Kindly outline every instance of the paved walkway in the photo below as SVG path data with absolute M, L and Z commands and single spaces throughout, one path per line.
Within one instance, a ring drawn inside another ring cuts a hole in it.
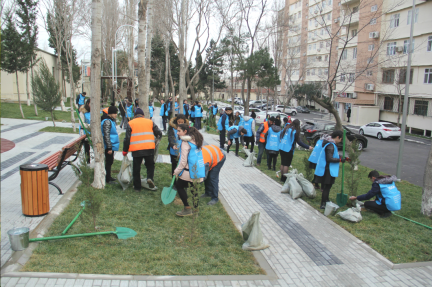
M 257 280 L 252 277 L 233 277 L 207 280 L 196 276 L 183 277 L 169 276 L 156 276 L 139 279 L 133 276 L 126 276 L 32 273 L 21 273 L 20 277 L 2 277 L 2 286 L 142 286 L 146 287 L 227 286 L 271 287 L 286 286 L 432 286 L 432 266 L 391 270 L 391 263 L 370 248 L 312 208 L 301 200 L 292 200 L 289 195 L 280 193 L 281 186 L 255 168 L 242 167 L 243 160 L 230 153 L 220 175 L 220 192 L 233 212 L 240 222 L 245 222 L 255 210 L 261 213 L 260 222 L 265 238 L 270 243 L 270 248 L 260 252 L 277 275 L 278 279 L 270 280 Z M 218 144 L 215 135 L 204 134 L 205 142 L 209 144 Z M 161 122 L 156 116 L 155 122 Z

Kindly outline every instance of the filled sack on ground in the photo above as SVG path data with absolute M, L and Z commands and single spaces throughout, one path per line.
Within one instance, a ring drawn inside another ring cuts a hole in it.
M 241 248 L 244 250 L 249 250 L 253 251 L 265 249 L 270 246 L 265 241 L 262 232 L 260 228 L 259 220 L 260 212 L 254 212 L 248 221 L 243 224 L 241 228 L 242 228 L 242 234 L 245 241 Z
M 296 178 L 296 176 L 292 176 L 289 180 L 288 185 L 289 192 L 291 196 L 293 199 L 297 199 L 303 196 L 304 194 L 302 189 Z
M 352 222 L 360 222 L 362 219 L 361 212 L 360 214 L 361 208 L 359 204 L 356 205 L 358 206 L 351 208 L 350 208 L 342 212 L 337 213 L 336 215 L 338 215 L 343 219 Z
M 127 156 L 124 156 L 123 159 L 121 166 L 120 171 L 117 176 L 118 181 L 124 190 L 126 190 L 128 187 L 132 179 L 132 164 L 130 160 L 129 160 Z
M 286 174 L 283 175 L 287 178 L 286 179 L 284 185 L 282 186 L 281 193 L 289 193 L 289 188 L 288 186 L 289 180 L 292 176 L 296 176 L 297 174 L 297 169 L 292 169 Z
M 327 202 L 325 207 L 324 214 L 325 216 L 334 215 L 336 211 L 339 207 L 338 205 L 329 201 L 330 202 Z
M 154 157 L 154 161 L 156 164 L 158 157 L 159 152 L 158 148 L 159 150 L 159 145 L 161 141 L 161 138 L 157 138 L 156 136 L 155 140 L 155 144 Z
M 243 148 L 243 151 L 246 153 L 247 157 L 245 161 L 243 162 L 243 166 L 247 167 L 251 167 L 254 166 L 255 154 L 254 152 L 251 152 L 247 149 Z
M 304 177 L 302 173 L 301 173 L 296 176 L 296 177 L 305 195 L 310 198 L 315 198 L 316 196 L 316 192 L 314 187 L 312 183 L 310 182 L 305 178 Z

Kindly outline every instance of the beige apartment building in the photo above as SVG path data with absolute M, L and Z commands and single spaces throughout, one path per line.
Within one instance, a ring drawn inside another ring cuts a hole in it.
M 384 121 L 397 122 L 399 106 L 399 94 L 405 94 L 405 73 L 407 62 L 412 0 L 300 0 L 287 0 L 284 11 L 284 21 L 279 21 L 283 26 L 282 52 L 283 60 L 279 66 L 282 81 L 281 94 L 285 94 L 285 88 L 298 83 L 320 82 L 323 87 L 323 94 L 333 99 L 343 121 L 347 120 L 346 111 L 350 106 L 352 110 L 351 121 L 353 125 L 362 125 L 372 121 Z M 409 90 L 409 105 L 407 122 L 408 130 L 430 136 L 432 128 L 432 1 L 417 0 L 415 16 L 411 82 Z M 330 94 L 329 84 L 331 84 L 334 93 Z

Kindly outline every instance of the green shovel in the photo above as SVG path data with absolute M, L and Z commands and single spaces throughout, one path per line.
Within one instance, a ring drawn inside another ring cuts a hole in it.
M 347 202 L 348 198 L 347 194 L 344 194 L 344 163 L 342 163 L 342 178 L 341 189 L 341 193 L 337 195 L 336 201 L 339 207 L 345 206 Z M 345 145 L 346 131 L 344 128 L 343 133 L 343 158 L 345 158 Z
M 85 209 L 86 201 L 82 201 L 80 205 L 82 206 L 82 209 L 81 210 L 71 222 L 65 229 L 62 233 L 61 235 L 65 235 L 70 228 L 75 222 L 77 220 L 84 210 Z
M 173 189 L 174 182 L 175 180 L 175 176 L 173 176 L 170 187 L 164 187 L 161 194 L 161 199 L 164 204 L 165 205 L 169 204 L 174 201 L 177 191 Z
M 71 235 L 55 236 L 51 237 L 35 238 L 28 240 L 31 242 L 43 241 L 54 240 L 71 238 L 82 237 L 101 235 L 114 234 L 116 235 L 118 239 L 127 239 L 136 236 L 137 234 L 135 231 L 129 228 L 121 227 L 116 227 L 116 231 L 98 232 L 93 233 L 75 234 Z

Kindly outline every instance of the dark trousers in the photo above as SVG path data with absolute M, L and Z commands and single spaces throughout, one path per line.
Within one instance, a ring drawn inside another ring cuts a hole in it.
M 196 125 L 194 125 L 196 129 L 200 130 L 201 128 L 201 119 L 203 118 L 199 117 L 197 117 L 195 118 L 195 122 L 194 124 Z
M 176 169 L 178 161 L 178 156 L 176 155 L 171 155 L 170 153 L 170 157 L 172 166 L 172 171 L 171 175 L 175 174 L 174 173 L 175 168 Z
M 367 209 L 372 211 L 380 215 L 390 212 L 387 208 L 385 203 L 385 199 L 383 199 L 380 206 L 375 202 L 377 201 L 367 201 L 364 203 L 364 207 Z
M 252 136 L 250 137 L 244 137 L 245 143 L 247 148 L 249 148 L 249 143 L 251 143 L 250 153 L 251 152 L 253 152 L 254 148 L 254 137 Z
M 214 168 L 213 168 L 209 171 L 206 180 L 204 181 L 205 185 L 205 194 L 211 196 L 211 199 L 218 199 L 219 181 L 219 177 L 220 171 L 225 162 L 226 158 L 225 156 Z
M 166 131 L 166 125 L 168 121 L 168 117 L 166 116 L 162 116 L 162 121 L 163 131 Z
M 267 150 L 267 165 L 270 170 L 272 166 L 273 166 L 273 170 L 275 170 L 277 161 L 278 153 L 274 154 L 275 153 L 269 153 Z M 272 164 L 273 162 L 273 165 Z
M 348 122 L 350 122 L 350 116 L 346 117 L 348 118 Z
M 83 146 L 84 144 L 84 149 L 85 153 L 86 161 L 89 165 L 90 161 L 90 145 L 88 141 L 86 140 L 85 139 Z
M 190 117 L 190 119 L 194 124 L 195 126 L 195 117 Z
M 322 197 L 321 204 L 325 203 L 331 200 L 329 200 L 329 195 L 332 185 L 333 184 L 324 184 L 324 182 L 321 186 L 323 191 L 322 193 Z
M 123 117 L 122 115 L 122 120 L 120 124 L 120 128 L 126 128 L 126 123 L 128 123 L 128 119 L 126 115 L 124 115 Z
M 226 130 L 224 129 L 220 131 L 219 130 L 220 140 L 220 148 L 223 149 L 224 149 L 225 144 Z
M 259 142 L 258 145 L 258 149 L 257 164 L 261 164 L 262 155 L 263 155 L 265 148 L 265 143 Z
M 105 150 L 105 162 L 106 178 L 106 182 L 109 182 L 111 179 L 111 167 L 113 163 L 114 159 L 114 152 L 113 150 L 111 154 L 108 154 L 108 150 Z
M 178 178 L 175 186 L 176 186 L 178 194 L 183 203 L 185 207 L 188 207 L 189 205 L 187 199 L 188 199 L 187 190 L 187 189 L 191 189 L 190 190 L 194 198 L 194 203 L 195 201 L 194 208 L 197 208 L 199 204 L 199 200 L 198 193 L 197 193 L 191 188 L 193 184 L 192 183 L 192 182 L 182 180 L 181 178 Z
M 150 156 L 133 157 L 133 184 L 135 189 L 141 189 L 141 180 L 140 175 L 142 160 L 143 162 L 144 159 L 147 172 L 147 179 L 149 179 L 153 180 L 154 174 L 155 164 L 154 159 L 154 155 L 148 155 Z
M 231 141 L 231 145 L 228 145 L 227 150 L 228 154 L 229 152 L 229 150 L 233 143 L 234 140 L 235 142 L 235 154 L 238 155 L 239 151 L 239 139 L 237 138 L 229 140 Z

